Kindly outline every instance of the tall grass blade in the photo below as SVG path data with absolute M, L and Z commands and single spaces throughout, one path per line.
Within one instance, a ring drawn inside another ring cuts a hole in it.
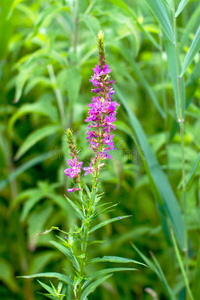
M 183 263 L 181 256 L 179 252 L 178 245 L 177 245 L 175 237 L 173 231 L 171 230 L 172 241 L 174 246 L 175 252 L 177 259 L 178 262 L 184 279 L 187 291 L 189 296 L 191 300 L 194 300 L 192 293 L 190 289 L 190 288 L 186 272 L 185 271 Z
M 172 27 L 166 11 L 162 1 L 158 0 L 145 0 L 147 4 L 153 13 L 161 27 L 171 42 L 174 43 L 175 41 L 175 39 Z
M 179 206 L 176 198 L 168 180 L 165 174 L 161 168 L 155 156 L 150 147 L 145 134 L 139 122 L 134 114 L 128 105 L 116 86 L 115 85 L 115 89 L 128 115 L 129 121 L 139 142 L 142 149 L 145 154 L 145 157 L 149 170 L 162 200 L 164 208 L 170 220 L 179 244 L 182 249 L 184 248 L 184 226 Z
M 167 56 L 168 66 L 169 72 L 172 82 L 174 94 L 175 106 L 176 113 L 177 117 L 177 121 L 180 121 L 181 117 L 180 114 L 179 103 L 179 99 L 181 103 L 182 115 L 182 119 L 184 119 L 185 109 L 185 93 L 184 80 L 183 78 L 179 78 L 178 63 L 176 53 L 176 46 L 169 41 L 170 40 L 165 40 L 165 45 Z M 180 89 L 180 100 L 179 97 L 179 87 Z
M 133 69 L 141 84 L 146 90 L 148 93 L 158 111 L 163 118 L 166 118 L 166 114 L 162 108 L 158 100 L 154 91 L 144 76 L 142 71 L 140 69 L 137 64 L 133 59 L 130 51 L 127 49 L 121 44 L 120 44 L 118 48 L 124 57 L 126 59 Z
M 150 32 L 146 30 L 146 29 L 141 23 L 138 19 L 138 18 L 134 11 L 125 3 L 121 0 L 109 0 L 110 2 L 119 7 L 123 9 L 131 15 L 136 23 L 138 27 L 148 38 L 158 50 L 160 50 L 160 46 L 153 37 L 150 33 Z
M 188 185 L 189 187 L 191 183 L 192 183 L 196 173 L 199 167 L 200 163 L 200 151 L 199 153 L 196 160 L 194 165 L 189 175 L 186 180 L 186 188 Z
M 192 290 L 194 298 L 194 299 L 198 299 L 198 298 L 200 294 L 200 286 L 199 282 L 200 276 L 200 246 L 199 248 L 197 260 L 197 262 L 196 266 L 194 280 Z
M 190 0 L 181 0 L 181 1 L 178 6 L 177 10 L 175 14 L 175 18 L 179 17 L 178 16 L 182 11 L 186 5 L 189 1 Z
M 199 51 L 200 47 L 200 24 L 199 26 L 196 33 L 191 45 L 186 55 L 183 65 L 182 70 L 180 76 L 184 76 L 183 75 L 185 72 L 187 68 L 190 64 L 194 58 L 197 52 Z
M 197 28 L 198 28 L 200 16 L 200 3 L 199 5 L 195 10 L 188 21 L 185 27 L 184 28 L 184 32 L 181 37 L 180 48 L 181 49 L 185 46 L 187 41 L 190 37 L 191 33 L 192 32 Z

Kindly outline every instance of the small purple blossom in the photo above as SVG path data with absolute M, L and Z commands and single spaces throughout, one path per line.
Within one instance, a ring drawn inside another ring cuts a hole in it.
M 80 191 L 82 189 L 77 188 L 74 188 L 66 190 L 69 192 L 74 192 L 76 189 L 76 191 Z
M 64 170 L 64 173 L 68 176 L 69 180 L 71 178 L 77 178 L 78 175 L 81 171 L 81 167 L 83 163 L 84 162 L 78 162 L 77 158 L 76 157 L 71 160 L 67 160 L 68 165 L 72 168 L 68 168 Z

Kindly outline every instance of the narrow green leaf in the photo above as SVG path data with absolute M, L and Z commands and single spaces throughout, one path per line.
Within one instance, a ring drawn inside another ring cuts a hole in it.
M 158 22 L 165 33 L 171 42 L 174 43 L 175 41 L 173 30 L 171 24 L 164 6 L 161 0 L 145 0 L 147 4 L 155 16 Z
M 194 297 L 194 299 L 198 299 L 198 298 L 200 294 L 200 286 L 199 282 L 200 274 L 200 246 L 199 249 L 198 253 L 196 266 L 195 270 L 195 274 L 193 284 L 192 290 Z
M 101 258 L 100 257 L 92 259 L 90 262 L 91 263 L 106 262 L 123 263 L 133 263 L 140 264 L 144 266 L 146 266 L 146 265 L 140 262 L 134 260 L 121 257 L 115 256 L 105 256 Z
M 16 178 L 21 174 L 27 170 L 28 169 L 44 161 L 51 157 L 49 157 L 49 153 L 44 153 L 46 154 L 39 155 L 25 163 L 19 167 L 14 171 L 8 175 L 6 179 L 0 181 L 0 191 L 7 186 L 8 183 Z
M 187 68 L 190 64 L 194 58 L 197 52 L 199 51 L 200 47 L 200 24 L 199 26 L 193 40 L 191 45 L 186 55 L 183 65 L 182 70 L 180 76 L 181 78 L 185 72 Z
M 193 13 L 190 17 L 188 21 L 184 27 L 184 31 L 181 37 L 180 48 L 181 50 L 185 46 L 187 41 L 190 37 L 191 36 L 191 32 L 193 32 L 195 28 L 197 28 L 199 24 L 200 12 L 200 3 L 196 9 L 195 9 Z
M 13 133 L 13 128 L 15 123 L 18 119 L 24 115 L 29 113 L 32 114 L 36 114 L 48 116 L 54 122 L 58 120 L 58 115 L 56 109 L 52 103 L 53 100 L 52 95 L 47 93 L 48 94 L 44 94 L 37 102 L 33 103 L 27 103 L 21 106 L 11 117 L 8 124 L 8 128 L 9 132 Z
M 92 280 L 97 277 L 106 275 L 107 274 L 115 272 L 128 271 L 135 271 L 138 269 L 134 268 L 130 268 L 121 267 L 117 268 L 110 268 L 98 271 L 93 275 L 91 277 L 90 275 L 88 279 Z
M 160 46 L 153 37 L 150 33 L 143 25 L 139 20 L 139 19 L 135 13 L 134 10 L 129 7 L 126 3 L 121 0 L 109 0 L 110 2 L 119 7 L 123 9 L 131 15 L 136 23 L 138 27 L 148 38 L 158 50 L 160 50 Z
M 39 273 L 31 275 L 23 276 L 19 276 L 16 278 L 32 278 L 43 277 L 52 278 L 56 278 L 61 281 L 72 286 L 73 286 L 73 283 L 71 279 L 66 275 L 60 274 L 61 273 L 52 272 L 48 272 L 46 273 Z
M 169 285 L 162 269 L 159 263 L 156 258 L 153 254 L 151 254 L 155 264 L 157 268 L 160 275 L 160 278 L 165 287 L 168 292 L 170 296 L 170 299 L 172 300 L 176 300 L 176 297 L 173 291 Z
M 110 275 L 104 276 L 98 279 L 94 282 L 93 282 L 86 288 L 85 289 L 82 293 L 81 298 L 81 300 L 86 300 L 88 295 L 95 291 L 96 288 L 102 283 L 110 277 L 113 275 L 111 273 Z
M 178 202 L 175 196 L 167 177 L 161 168 L 158 162 L 156 157 L 151 149 L 144 131 L 141 125 L 136 117 L 129 107 L 121 93 L 115 85 L 115 89 L 128 115 L 129 121 L 135 133 L 145 156 L 145 160 L 147 164 L 152 177 L 155 184 L 162 200 L 164 208 L 170 220 L 175 232 L 176 236 L 181 248 L 184 248 L 185 243 L 184 226 Z
M 75 211 L 76 214 L 80 220 L 85 220 L 85 218 L 83 214 L 76 204 L 72 201 L 65 195 L 64 195 L 68 202 L 72 207 Z
M 178 16 L 182 11 L 188 2 L 190 0 L 181 0 L 178 6 L 177 10 L 175 14 L 175 18 L 179 17 Z
M 199 153 L 192 169 L 186 180 L 186 187 L 189 187 L 190 186 L 192 182 L 199 167 L 200 163 L 200 153 Z M 181 182 L 178 187 L 179 189 L 182 185 L 182 182 Z
M 21 146 L 18 150 L 15 157 L 15 160 L 18 160 L 23 155 L 40 140 L 53 134 L 57 134 L 60 131 L 62 131 L 62 128 L 59 126 L 61 125 L 49 125 L 42 128 L 36 130 L 31 133 L 25 140 Z
M 171 234 L 174 247 L 176 256 L 184 279 L 187 291 L 189 296 L 191 300 L 194 300 L 192 293 L 190 289 L 190 288 L 186 272 L 185 271 L 185 270 L 181 256 L 179 252 L 178 246 L 176 242 L 175 236 L 174 235 L 173 230 L 171 230 Z
M 131 243 L 132 246 L 135 250 L 142 258 L 152 271 L 154 271 L 158 277 L 164 285 L 170 296 L 170 298 L 171 300 L 175 300 L 176 298 L 166 279 L 160 266 L 158 262 L 154 256 L 154 261 L 156 264 L 155 266 L 147 257 L 142 254 L 136 246 Z
M 69 259 L 74 261 L 74 257 L 69 249 L 68 249 L 64 246 L 54 241 L 50 241 L 51 244 L 55 247 L 61 252 L 68 258 L 69 258 Z
M 130 217 L 130 215 L 128 216 L 116 217 L 102 222 L 93 227 L 89 232 L 90 234 L 100 228 L 104 226 L 113 222 L 118 221 L 125 218 Z
M 16 279 L 14 275 L 14 271 L 15 271 L 12 265 L 7 261 L 2 258 L 0 258 L 0 280 L 5 284 L 6 284 L 10 291 L 14 292 L 15 293 L 19 292 L 19 287 L 16 281 Z
M 141 257 L 150 269 L 156 273 L 159 278 L 160 278 L 160 275 L 156 266 L 152 263 L 150 259 L 148 258 L 143 254 L 142 253 L 135 245 L 131 243 L 132 246 L 135 250 Z
M 38 280 L 37 280 L 42 287 L 51 294 L 55 296 L 56 296 L 56 295 L 53 289 L 49 286 L 42 282 Z
M 172 82 L 174 94 L 175 106 L 177 118 L 178 123 L 181 119 L 180 114 L 179 102 L 181 102 L 182 118 L 183 119 L 184 119 L 185 111 L 185 96 L 184 77 L 180 78 L 179 76 L 178 63 L 176 53 L 176 46 L 169 41 L 165 39 L 165 46 L 167 55 L 167 59 L 169 72 Z M 179 97 L 179 86 L 180 88 L 180 100 Z
M 136 63 L 132 57 L 130 50 L 124 47 L 123 44 L 119 44 L 119 50 L 127 61 L 130 64 L 139 80 L 141 85 L 145 88 L 154 104 L 157 109 L 162 117 L 164 118 L 166 117 L 166 113 L 163 110 L 158 100 L 154 91 L 144 76 L 143 73 Z
M 100 24 L 97 18 L 93 17 L 95 16 L 81 14 L 80 16 L 80 20 L 83 20 L 95 37 L 96 37 L 98 33 L 101 28 Z
M 17 5 L 26 0 L 14 0 L 12 4 L 8 15 L 7 18 L 8 19 L 11 17 L 14 10 Z

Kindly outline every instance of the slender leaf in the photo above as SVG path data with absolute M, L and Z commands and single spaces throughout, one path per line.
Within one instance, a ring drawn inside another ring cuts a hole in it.
M 164 285 L 170 296 L 170 298 L 171 300 L 175 300 L 176 298 L 166 279 L 162 270 L 158 262 L 155 257 L 153 257 L 154 259 L 155 265 L 145 256 L 141 253 L 137 247 L 131 243 L 132 246 L 136 251 L 142 258 L 145 262 L 151 269 L 151 270 L 155 272 L 161 281 Z
M 55 247 L 61 252 L 68 258 L 69 258 L 69 259 L 74 261 L 74 257 L 69 249 L 68 249 L 64 246 L 54 241 L 50 241 L 51 244 Z
M 176 256 L 184 279 L 187 291 L 189 296 L 191 300 L 194 300 L 192 293 L 190 289 L 190 288 L 186 272 L 185 271 L 185 270 L 181 256 L 179 252 L 178 245 L 177 245 L 175 237 L 173 232 L 171 229 L 171 234 L 174 247 Z
M 171 24 L 164 6 L 161 0 L 145 0 L 147 4 L 155 16 L 163 30 L 171 42 L 174 43 L 175 41 L 173 30 Z
M 80 220 L 85 220 L 83 213 L 81 211 L 76 204 L 72 201 L 65 195 L 64 195 L 68 202 L 72 207 L 75 211 L 76 214 Z
M 196 266 L 194 280 L 192 290 L 194 298 L 194 299 L 198 299 L 198 298 L 200 294 L 200 286 L 199 282 L 200 274 L 200 246 L 199 249 L 198 253 Z
M 92 259 L 90 263 L 106 262 L 122 263 L 133 263 L 140 264 L 144 266 L 146 266 L 146 265 L 140 262 L 133 260 L 121 257 L 115 256 L 105 256 L 101 258 L 100 257 Z
M 49 153 L 44 153 L 46 154 L 39 155 L 25 163 L 19 167 L 14 171 L 8 175 L 6 179 L 0 181 L 0 191 L 7 186 L 8 183 L 16 178 L 21 174 L 27 170 L 28 169 L 44 161 L 51 157 L 49 157 Z
M 169 41 L 167 40 L 166 39 L 165 43 L 168 65 L 169 73 L 172 81 L 174 94 L 175 106 L 177 118 L 178 123 L 179 122 L 181 118 L 180 111 L 179 103 L 181 103 L 182 117 L 182 119 L 184 119 L 185 109 L 185 94 L 184 79 L 179 77 L 179 63 L 177 60 L 176 50 L 176 46 Z M 179 86 L 180 88 L 180 95 L 179 92 Z
M 49 286 L 42 282 L 38 280 L 37 280 L 41 286 L 45 289 L 52 295 L 56 296 L 56 295 L 53 289 Z
M 121 217 L 116 217 L 102 222 L 93 227 L 89 232 L 90 234 L 100 228 L 104 226 L 113 222 L 118 221 L 125 218 L 130 217 L 131 216 L 123 216 Z
M 199 26 L 193 40 L 191 45 L 186 55 L 183 65 L 182 70 L 180 76 L 181 78 L 185 72 L 187 68 L 190 64 L 194 58 L 197 52 L 199 51 L 200 47 L 200 24 Z
M 110 268 L 98 271 L 93 275 L 89 277 L 90 280 L 100 276 L 103 276 L 107 274 L 115 272 L 128 271 L 135 271 L 138 269 L 134 268 L 127 268 L 121 267 L 119 268 Z
M 117 88 L 115 86 L 115 89 L 128 115 L 130 123 L 136 135 L 144 154 L 145 154 L 145 159 L 154 182 L 156 186 L 162 200 L 164 208 L 170 220 L 175 232 L 178 241 L 181 248 L 184 248 L 185 243 L 184 230 L 184 226 L 179 206 L 176 198 L 167 177 L 161 168 L 155 156 L 150 147 L 145 134 L 139 122 L 134 114 Z
M 57 134 L 60 131 L 62 131 L 62 128 L 58 125 L 49 125 L 42 128 L 40 128 L 32 132 L 25 140 L 21 146 L 18 150 L 16 154 L 15 159 L 17 160 L 23 155 L 40 140 L 53 134 Z
M 121 0 L 109 0 L 110 2 L 119 7 L 123 9 L 131 15 L 136 23 L 138 27 L 148 38 L 159 51 L 160 47 L 160 46 L 149 32 L 141 23 L 139 20 L 139 19 L 135 13 L 126 3 Z
M 66 275 L 60 274 L 61 273 L 52 272 L 48 272 L 46 273 L 39 273 L 31 275 L 24 276 L 20 276 L 17 278 L 32 278 L 43 277 L 52 278 L 56 278 L 61 281 L 72 286 L 73 286 L 73 283 L 71 279 Z
M 189 1 L 190 0 L 181 0 L 178 6 L 177 10 L 175 14 L 175 18 L 179 17 L 178 16 L 182 11 Z
M 200 15 L 200 3 L 196 9 L 195 9 L 193 13 L 190 17 L 185 27 L 184 26 L 184 31 L 181 37 L 180 48 L 181 49 L 185 46 L 188 39 L 190 38 L 191 32 L 193 32 L 195 28 L 198 28 Z
M 94 282 L 93 282 L 86 288 L 85 289 L 82 293 L 81 298 L 81 300 L 86 300 L 88 295 L 95 291 L 96 288 L 102 283 L 110 277 L 113 275 L 111 273 L 110 275 L 104 276 L 98 279 Z

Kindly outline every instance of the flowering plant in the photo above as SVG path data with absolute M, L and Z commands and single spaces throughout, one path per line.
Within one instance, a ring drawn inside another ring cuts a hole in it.
M 49 273 L 41 273 L 23 277 L 27 278 L 36 277 L 50 277 L 59 279 L 59 283 L 57 289 L 51 282 L 51 287 L 39 281 L 42 286 L 49 293 L 44 295 L 51 299 L 71 299 L 85 300 L 100 284 L 111 276 L 113 272 L 119 271 L 136 270 L 135 268 L 116 267 L 102 270 L 90 275 L 85 273 L 85 266 L 102 262 L 127 263 L 140 263 L 133 260 L 115 256 L 107 256 L 90 259 L 87 250 L 92 244 L 102 242 L 94 239 L 93 233 L 100 228 L 110 223 L 130 216 L 115 217 L 97 224 L 93 224 L 94 220 L 101 214 L 111 211 L 117 204 L 108 204 L 110 203 L 98 204 L 104 195 L 99 193 L 99 178 L 100 172 L 107 159 L 112 159 L 111 155 L 109 154 L 110 150 L 114 150 L 113 137 L 112 131 L 117 129 L 114 124 L 116 117 L 116 107 L 120 105 L 115 101 L 111 101 L 111 97 L 114 93 L 112 86 L 114 81 L 110 79 L 111 70 L 106 62 L 103 40 L 103 32 L 100 31 L 97 38 L 99 53 L 99 62 L 94 69 L 94 74 L 90 80 L 95 88 L 90 91 L 96 94 L 89 106 L 88 116 L 85 121 L 89 123 L 87 131 L 87 139 L 94 154 L 90 161 L 89 167 L 82 167 L 83 162 L 79 160 L 78 152 L 74 144 L 72 130 L 67 128 L 66 134 L 70 152 L 71 159 L 67 160 L 69 167 L 63 171 L 69 179 L 74 178 L 77 185 L 67 191 L 71 193 L 79 190 L 79 195 L 75 202 L 65 196 L 67 201 L 72 207 L 76 215 L 80 221 L 68 232 L 64 232 L 57 227 L 53 227 L 49 230 L 45 231 L 44 235 L 54 229 L 59 230 L 65 234 L 65 238 L 59 237 L 61 243 L 53 241 L 50 243 L 63 253 L 71 263 L 72 268 L 71 274 Z M 90 188 L 84 181 L 84 176 L 91 175 L 93 180 Z

